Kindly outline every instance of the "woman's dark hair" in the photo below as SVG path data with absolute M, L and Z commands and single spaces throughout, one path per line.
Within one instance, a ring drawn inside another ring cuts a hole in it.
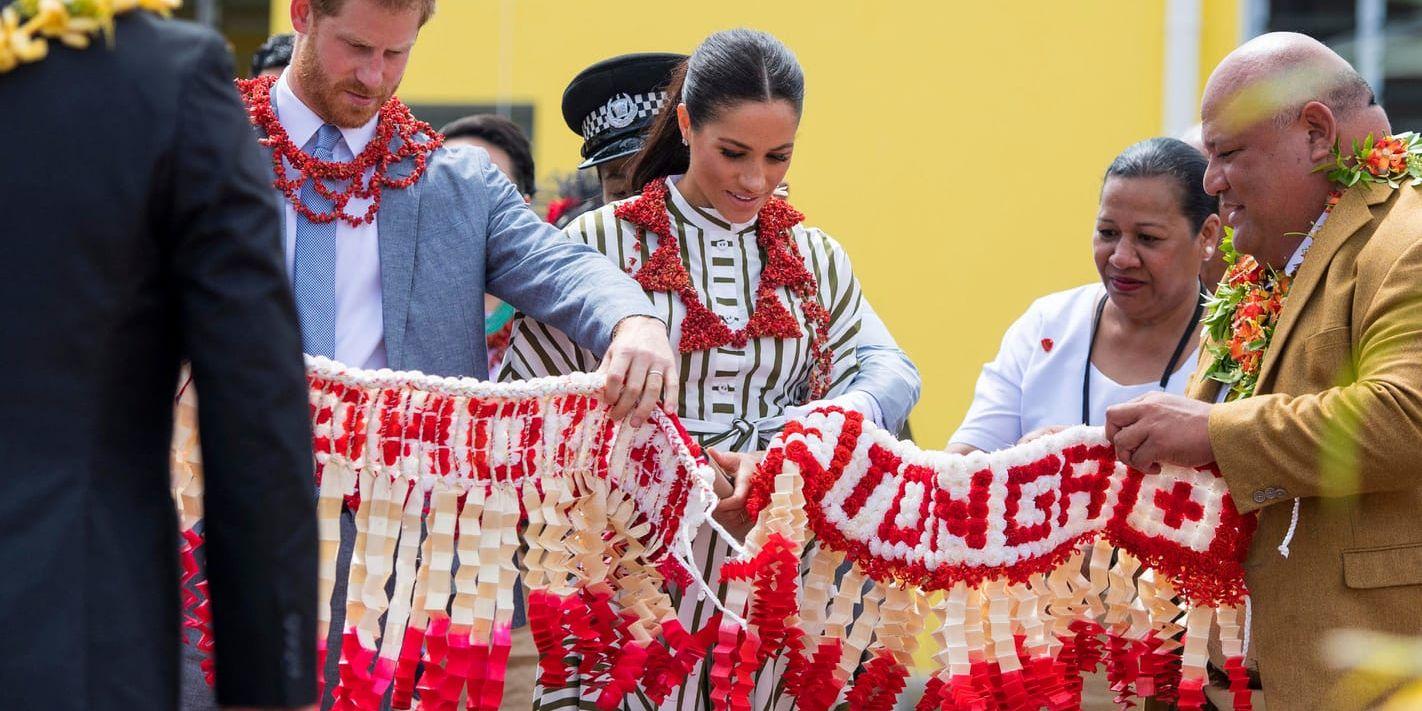
M 509 156 L 515 174 L 510 176 L 519 192 L 531 198 L 535 193 L 536 188 L 534 160 L 531 153 L 530 142 L 520 127 L 510 119 L 494 114 L 476 114 L 457 119 L 439 130 L 448 139 L 464 137 L 481 140 L 502 150 Z
M 1207 161 L 1204 155 L 1188 144 L 1174 138 L 1156 137 L 1139 142 L 1128 147 L 1115 158 L 1106 171 L 1103 181 L 1112 178 L 1141 178 L 1168 177 L 1175 185 L 1181 212 L 1188 220 L 1197 234 L 1209 216 L 1218 212 L 1218 199 L 1205 192 L 1203 184 Z
M 733 29 L 712 34 L 703 41 L 689 58 L 674 71 L 667 88 L 667 100 L 651 126 L 644 146 L 633 158 L 630 171 L 632 188 L 638 191 L 649 182 L 666 176 L 685 172 L 689 164 L 689 150 L 683 145 L 677 119 L 676 105 L 685 103 L 693 128 L 714 120 L 725 109 L 741 102 L 787 100 L 799 115 L 803 109 L 804 83 L 802 70 L 793 53 L 781 42 L 767 33 L 746 29 Z

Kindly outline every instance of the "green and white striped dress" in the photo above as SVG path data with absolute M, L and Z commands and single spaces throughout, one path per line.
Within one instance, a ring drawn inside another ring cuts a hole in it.
M 810 371 L 808 334 L 796 340 L 753 339 L 742 350 L 729 346 L 681 355 L 680 415 L 689 432 L 704 446 L 725 450 L 748 451 L 763 449 L 782 424 L 785 409 L 807 402 Z M 763 262 L 756 240 L 755 223 L 731 224 L 713 210 L 694 207 L 675 188 L 675 177 L 668 179 L 668 212 L 698 297 L 733 329 L 743 327 L 751 315 Z M 861 291 L 842 246 L 822 232 L 799 224 L 792 231 L 798 248 L 818 286 L 817 298 L 830 313 L 829 339 L 833 360 L 829 398 L 844 392 L 858 370 L 855 354 L 860 321 Z M 501 381 L 595 370 L 600 359 L 577 346 L 556 329 L 521 316 L 515 321 L 513 337 L 500 374 Z M 639 245 L 636 227 L 614 217 L 614 204 L 580 216 L 564 230 L 570 238 L 591 245 L 621 265 L 641 269 L 659 240 L 651 234 Z M 665 710 L 698 711 L 711 709 L 709 680 L 698 669 L 659 707 Z M 730 553 L 729 547 L 705 528 L 694 544 L 702 578 L 716 585 L 720 565 Z M 577 687 L 538 692 L 533 709 L 595 709 L 593 693 L 581 697 Z M 794 700 L 779 696 L 776 684 L 784 668 L 768 669 L 759 678 L 753 702 L 754 709 L 790 709 Z M 668 322 L 672 344 L 679 343 L 685 309 L 676 294 L 648 292 L 657 312 Z M 690 594 L 677 602 L 680 619 L 687 630 L 700 629 L 715 612 L 713 605 Z M 777 294 L 807 333 L 797 298 L 782 288 Z M 648 711 L 657 707 L 637 695 L 623 705 L 633 711 Z

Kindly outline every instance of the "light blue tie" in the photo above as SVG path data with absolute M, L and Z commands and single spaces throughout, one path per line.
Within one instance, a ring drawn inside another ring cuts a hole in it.
M 298 212 L 296 220 L 293 286 L 306 354 L 334 357 L 336 308 L 335 286 L 337 222 L 314 223 Z M 334 148 L 342 134 L 334 125 L 324 124 L 304 149 L 308 154 L 322 161 L 332 161 Z M 300 200 L 314 213 L 329 213 L 334 204 L 316 190 L 312 179 L 308 179 L 300 189 Z

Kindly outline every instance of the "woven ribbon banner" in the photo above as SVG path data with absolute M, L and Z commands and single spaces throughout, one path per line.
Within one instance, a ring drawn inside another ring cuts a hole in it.
M 716 500 L 709 471 L 675 419 L 658 413 L 640 429 L 612 420 L 600 399 L 603 378 L 586 374 L 507 384 L 429 377 L 416 373 L 358 371 L 321 358 L 308 360 L 320 537 L 319 668 L 324 668 L 336 576 L 348 581 L 335 708 L 376 710 L 388 692 L 394 708 L 454 709 L 464 697 L 467 709 L 498 709 L 509 650 L 516 578 L 522 576 L 544 684 L 556 686 L 576 676 L 599 694 L 598 706 L 614 709 L 635 688 L 656 699 L 675 689 L 709 649 L 715 626 L 698 636 L 680 628 L 661 571 L 681 576 L 692 534 Z M 180 395 L 174 453 L 174 485 L 184 527 L 184 594 L 188 626 L 199 629 L 199 648 L 212 651 L 204 589 L 192 590 L 201 506 L 201 468 L 196 435 L 196 403 L 190 387 Z M 342 508 L 354 514 L 354 539 L 342 541 Z M 344 545 L 354 549 L 349 568 L 337 570 L 337 551 Z M 574 653 L 582 661 L 575 669 L 563 661 Z
M 1171 468 L 1150 476 L 1118 464 L 1100 429 L 1079 427 L 1000 452 L 962 456 L 922 451 L 835 407 L 790 422 L 775 440 L 751 486 L 750 506 L 759 518 L 735 558 L 718 572 L 728 594 L 704 629 L 685 629 L 677 619 L 668 587 L 705 596 L 709 586 L 691 573 L 691 541 L 716 504 L 712 473 L 675 418 L 658 413 L 640 429 L 612 420 L 600 399 L 602 377 L 588 374 L 507 384 L 350 369 L 325 359 L 308 360 L 320 537 L 320 665 L 326 661 L 335 581 L 347 581 L 336 709 L 377 709 L 385 696 L 402 709 L 498 709 L 509 650 L 515 579 L 522 577 L 544 687 L 577 681 L 607 710 L 636 692 L 660 702 L 704 663 L 718 709 L 749 709 L 757 673 L 783 660 L 783 688 L 802 709 L 891 709 L 905 686 L 917 644 L 930 634 L 940 647 L 920 709 L 1079 709 L 1083 675 L 1101 666 L 1121 698 L 1152 696 L 1200 709 L 1211 628 L 1217 629 L 1238 708 L 1247 708 L 1243 567 L 1254 518 L 1239 516 L 1215 471 Z M 201 650 L 213 648 L 203 582 L 196 584 L 202 485 L 193 390 L 180 393 L 173 459 L 174 491 L 182 518 L 186 623 Z M 340 548 L 353 549 L 350 566 L 337 569 Z
M 1242 564 L 1253 530 L 1253 518 L 1238 514 L 1223 482 L 1214 471 L 1170 468 L 1150 477 L 1118 463 L 1100 428 L 1078 427 L 1000 452 L 962 456 L 920 450 L 863 421 L 860 414 L 827 407 L 789 424 L 774 442 L 752 486 L 752 506 L 760 515 L 747 540 L 746 557 L 726 571 L 738 582 L 730 594 L 748 613 L 750 627 L 743 632 L 723 625 L 723 639 L 739 634 L 738 646 L 717 647 L 714 680 L 731 698 L 770 657 L 789 657 L 785 686 L 804 710 L 826 709 L 845 697 L 853 709 L 892 709 L 903 688 L 919 635 L 930 630 L 942 650 L 918 709 L 1079 709 L 1083 674 L 1103 663 L 1112 686 L 1123 698 L 1153 696 L 1192 710 L 1202 707 L 1208 641 L 1217 625 L 1238 708 L 1248 708 L 1241 607 L 1245 599 Z

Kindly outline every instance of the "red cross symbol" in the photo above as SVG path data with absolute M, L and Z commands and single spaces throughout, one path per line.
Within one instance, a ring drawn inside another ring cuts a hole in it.
M 1164 524 L 1172 528 L 1179 529 L 1186 519 L 1193 521 L 1199 521 L 1203 516 L 1204 511 L 1202 506 L 1191 499 L 1190 494 L 1193 488 L 1190 484 L 1182 481 L 1176 482 L 1172 490 L 1168 493 L 1163 490 L 1156 490 L 1154 500 L 1155 505 L 1165 513 Z

